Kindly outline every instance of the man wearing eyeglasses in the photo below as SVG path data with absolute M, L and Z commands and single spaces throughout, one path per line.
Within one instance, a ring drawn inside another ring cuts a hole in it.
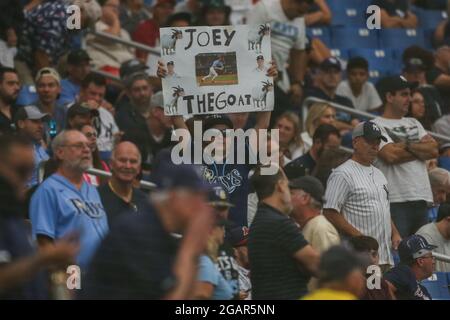
M 92 166 L 92 155 L 87 138 L 80 132 L 75 130 L 65 130 L 56 136 L 52 142 L 52 150 L 58 167 L 56 172 L 45 180 L 38 188 L 31 198 L 30 211 L 30 217 L 32 224 L 32 234 L 37 240 L 39 246 L 44 248 L 53 244 L 55 240 L 62 238 L 75 231 L 80 234 L 80 252 L 77 258 L 77 263 L 82 269 L 86 267 L 97 246 L 108 232 L 108 221 L 97 189 L 83 180 L 83 173 Z
M 437 247 L 428 243 L 426 239 L 420 235 L 413 235 L 402 240 L 398 248 L 401 263 L 389 271 L 385 274 L 385 278 L 398 299 L 403 300 L 432 300 L 431 296 L 425 287 L 420 284 L 420 281 L 426 279 L 432 275 L 435 267 L 435 261 L 431 251 Z

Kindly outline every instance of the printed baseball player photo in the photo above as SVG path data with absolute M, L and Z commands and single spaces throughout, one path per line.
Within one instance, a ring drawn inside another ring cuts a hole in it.
M 255 69 L 253 69 L 253 72 L 258 75 L 266 76 L 268 68 L 265 63 L 265 60 L 263 55 L 258 55 L 256 59 L 256 61 L 257 65 Z
M 167 72 L 166 79 L 170 80 L 171 79 L 180 78 L 180 77 L 175 71 L 174 61 L 170 61 L 166 63 L 167 68 Z
M 195 63 L 197 83 L 199 86 L 224 85 L 231 85 L 238 84 L 237 65 L 235 52 L 231 52 L 227 53 L 210 53 L 198 54 L 195 58 Z

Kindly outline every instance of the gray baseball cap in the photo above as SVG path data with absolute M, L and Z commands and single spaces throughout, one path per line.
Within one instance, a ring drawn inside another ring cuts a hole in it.
M 371 121 L 365 121 L 367 122 L 362 122 L 357 125 L 353 130 L 352 135 L 352 139 L 354 139 L 358 137 L 363 137 L 367 140 L 372 141 L 378 139 L 380 139 L 387 143 L 387 138 L 382 135 L 381 130 L 378 126 L 378 125 Z
M 29 105 L 31 106 L 25 106 L 18 109 L 15 116 L 15 121 L 28 119 L 31 120 L 37 120 L 41 119 L 43 121 L 48 121 L 51 119 L 50 115 L 46 113 L 42 113 L 38 107 L 33 105 Z

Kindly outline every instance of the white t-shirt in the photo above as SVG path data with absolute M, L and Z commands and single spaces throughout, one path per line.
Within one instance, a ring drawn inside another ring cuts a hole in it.
M 305 150 L 305 154 L 311 148 L 313 143 L 312 138 L 309 134 L 309 133 L 305 131 L 301 133 L 301 138 L 304 144 Z
M 391 224 L 390 209 L 388 197 L 388 183 L 382 172 L 374 166 L 365 166 L 351 159 L 350 159 L 332 171 L 327 183 L 325 195 L 326 202 L 323 207 L 325 209 L 333 209 L 342 214 L 348 223 L 365 235 L 375 238 L 379 244 L 379 250 L 380 264 L 389 264 L 393 265 L 393 261 L 391 253 Z
M 430 223 L 421 227 L 416 233 L 423 236 L 430 244 L 438 246 L 432 251 L 449 256 L 450 256 L 450 239 L 448 240 L 444 238 L 437 228 L 436 223 Z M 436 271 L 441 272 L 450 272 L 450 263 L 442 262 L 436 259 Z
M 303 17 L 298 17 L 292 20 L 288 19 L 281 6 L 280 0 L 261 0 L 247 13 L 247 25 L 258 25 L 267 23 L 271 23 L 271 42 L 272 54 L 279 70 L 283 71 L 281 78 L 277 83 L 280 88 L 285 91 L 289 90 L 290 85 L 286 70 L 289 59 L 291 49 L 304 50 L 306 45 L 306 31 L 305 22 Z
M 373 164 L 382 171 L 386 177 L 388 181 L 390 193 L 389 194 L 389 199 L 391 203 L 398 203 L 412 201 L 424 200 L 433 204 L 433 198 L 425 161 L 415 160 L 399 164 L 388 164 L 378 157 Z M 427 133 L 419 121 L 413 118 L 389 119 L 378 117 L 373 121 L 380 127 L 383 135 L 387 138 L 387 142 L 381 142 L 380 147 L 380 151 L 386 144 L 393 143 L 392 137 L 388 134 L 388 130 L 402 141 L 419 142 Z
M 305 238 L 311 245 L 315 249 L 320 252 L 324 252 L 329 248 L 334 245 L 338 245 L 340 242 L 340 237 L 337 231 L 333 225 L 322 215 L 318 215 L 307 222 L 307 224 L 303 227 L 302 232 Z
M 99 113 L 99 117 L 94 121 L 94 125 L 96 129 L 98 135 L 97 139 L 97 143 L 99 151 L 112 151 L 114 142 L 114 134 L 120 131 L 111 113 L 102 107 L 98 108 Z
M 350 87 L 348 80 L 343 80 L 339 85 L 337 89 L 336 94 L 344 96 L 350 99 L 355 107 L 357 109 L 361 111 L 369 111 L 377 108 L 381 106 L 382 102 L 373 84 L 369 82 L 367 82 L 363 85 L 361 93 L 358 97 L 354 96 Z

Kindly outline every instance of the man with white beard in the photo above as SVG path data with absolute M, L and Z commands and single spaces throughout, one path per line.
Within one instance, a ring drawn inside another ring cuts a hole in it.
M 58 166 L 57 171 L 41 184 L 31 198 L 30 215 L 33 237 L 37 239 L 38 245 L 42 247 L 53 245 L 54 241 L 74 233 L 79 233 L 80 239 L 80 251 L 76 262 L 82 269 L 86 267 L 100 242 L 104 238 L 108 231 L 107 217 L 96 188 L 83 180 L 83 173 L 92 166 L 92 157 L 87 138 L 81 132 L 74 130 L 65 130 L 56 136 L 52 142 L 53 154 Z

